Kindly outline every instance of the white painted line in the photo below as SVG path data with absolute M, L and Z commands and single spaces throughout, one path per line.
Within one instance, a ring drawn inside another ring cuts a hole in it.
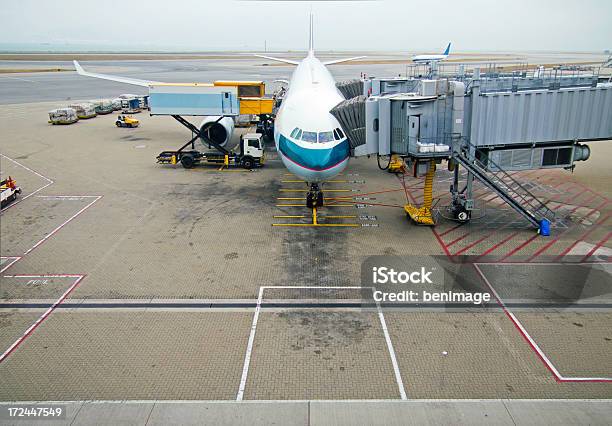
M 370 287 L 350 286 L 262 286 L 262 288 L 267 289 L 366 289 Z
M 241 379 L 238 392 L 237 394 L 236 401 L 242 401 L 244 396 L 245 389 L 253 346 L 257 324 L 260 311 L 261 304 L 265 287 L 260 287 L 259 292 L 257 303 L 254 314 L 251 328 L 244 361 Z
M 103 196 L 95 196 L 95 199 L 84 207 L 48 234 L 46 235 L 32 247 L 26 251 L 23 255 L 24 256 L 28 254 L 39 246 L 58 231 L 62 228 L 68 223 L 74 219 L 99 200 Z
M 50 183 L 54 183 L 55 182 L 51 179 L 41 174 L 26 166 L 7 156 L 3 154 L 0 154 L 3 157 L 17 165 L 36 175 L 44 180 L 45 180 Z
M 4 278 L 76 278 L 84 276 L 81 274 L 56 274 L 34 275 L 26 275 L 19 274 L 15 275 L 3 275 Z
M 17 347 L 23 343 L 27 338 L 65 299 L 76 287 L 85 276 L 83 275 L 71 276 L 72 277 L 77 277 L 75 281 L 32 325 L 6 350 L 0 356 L 0 363 L 2 363 Z M 51 275 L 47 276 L 42 275 L 33 277 L 55 277 Z
M 3 79 L 16 80 L 28 82 L 33 83 L 41 83 L 34 80 L 26 79 L 18 77 L 8 76 L 4 75 L 6 76 L 2 76 Z
M 490 266 L 502 265 L 505 266 L 514 266 L 518 265 L 519 266 L 523 265 L 534 266 L 566 266 L 571 265 L 569 266 L 582 265 L 590 265 L 593 263 L 587 262 L 588 263 L 580 262 L 565 262 L 567 263 L 559 262 L 555 263 L 549 262 L 543 262 L 539 263 L 535 262 L 493 262 L 489 263 L 485 262 L 474 263 L 475 266 L 479 265 Z M 597 262 L 598 265 L 607 264 L 612 264 L 612 262 L 605 262 Z
M 573 377 L 563 376 L 546 355 L 518 319 L 507 307 L 499 295 L 481 270 L 478 264 L 474 263 L 473 265 L 500 305 L 506 314 L 539 357 L 544 362 L 546 366 L 552 373 L 558 382 L 612 382 L 612 377 Z M 550 264 L 554 266 L 559 264 Z M 482 264 L 485 265 L 492 265 L 490 264 Z
M 98 197 L 100 196 L 92 195 L 38 195 L 37 198 L 58 199 L 67 199 L 71 200 L 72 199 L 79 200 L 85 198 L 93 198 Z
M 0 210 L 2 212 L 10 208 L 15 206 L 42 190 L 54 183 L 54 181 L 47 177 L 20 163 L 13 159 L 2 154 L 0 156 L 8 160 L 30 172 L 41 178 L 47 182 L 47 183 L 33 192 L 13 202 L 3 209 Z
M 237 394 L 236 401 L 242 401 L 244 396 L 250 362 L 259 315 L 263 298 L 264 289 L 367 289 L 376 290 L 372 287 L 350 286 L 261 286 L 259 292 L 257 303 L 253 319 L 246 352 L 239 389 Z M 378 316 L 381 324 L 393 366 L 394 372 L 400 395 L 401 400 L 407 400 L 407 398 L 397 359 L 380 305 L 377 303 Z
M 401 400 L 407 400 L 407 396 L 405 390 L 394 348 L 391 340 L 383 313 L 379 302 L 376 302 L 378 313 L 379 319 L 381 324 L 387 345 L 389 353 L 393 367 L 395 376 L 399 391 Z M 374 292 L 374 288 L 372 288 L 373 294 Z
M 15 263 L 22 258 L 19 256 L 2 256 L 0 259 L 13 259 L 13 261 L 8 263 L 7 265 L 3 266 L 0 272 L 1 273 L 5 271 L 9 268 Z

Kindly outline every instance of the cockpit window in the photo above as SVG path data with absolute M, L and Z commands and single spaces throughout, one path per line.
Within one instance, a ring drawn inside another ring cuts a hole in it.
M 318 142 L 320 143 L 329 142 L 334 140 L 333 133 L 332 131 L 327 131 L 329 132 L 320 132 L 318 135 Z
M 316 132 L 312 132 L 304 131 L 302 134 L 302 141 L 311 142 L 317 142 L 317 134 Z
M 298 129 L 298 131 L 295 137 L 295 139 L 301 139 L 302 134 L 302 130 L 300 129 Z
M 296 137 L 300 129 L 296 127 L 297 128 L 294 128 L 290 135 L 292 138 L 296 139 Z
M 338 135 L 340 139 L 344 139 L 345 137 L 345 136 L 340 128 L 337 128 L 335 129 L 338 134 Z

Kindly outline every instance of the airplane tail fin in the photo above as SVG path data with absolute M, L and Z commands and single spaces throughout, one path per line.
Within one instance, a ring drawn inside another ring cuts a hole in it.
M 309 56 L 313 56 L 314 54 L 314 21 L 312 12 L 310 13 L 309 32 L 309 41 L 308 52 Z
M 448 56 L 450 53 L 451 45 L 450 41 L 449 43 L 446 48 L 446 49 L 443 54 L 444 55 Z

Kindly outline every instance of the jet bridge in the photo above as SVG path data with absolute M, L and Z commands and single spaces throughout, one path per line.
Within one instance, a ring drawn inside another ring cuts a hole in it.
M 449 160 L 451 167 L 460 165 L 468 171 L 465 185 L 460 188 L 458 167 L 454 167 L 454 181 L 451 188 L 454 217 L 460 221 L 468 221 L 474 207 L 472 184 L 474 177 L 494 192 L 537 228 L 544 222 L 555 222 L 554 213 L 510 175 L 507 171 L 546 168 L 574 168 L 574 162 L 588 160 L 590 149 L 579 142 L 612 139 L 612 84 L 599 82 L 598 76 L 588 72 L 568 74 L 562 70 L 554 73 L 540 69 L 532 73 L 481 73 L 477 68 L 469 74 L 463 69 L 455 75 L 438 75 L 433 78 L 418 77 L 364 80 L 362 95 L 343 102 L 330 111 L 340 122 L 348 135 L 365 136 L 351 139 L 352 155 L 399 155 L 422 175 L 438 161 Z M 355 82 L 349 86 L 354 90 Z

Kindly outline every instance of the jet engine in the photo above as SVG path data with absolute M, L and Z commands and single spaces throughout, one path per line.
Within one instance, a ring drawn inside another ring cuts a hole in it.
M 200 130 L 205 137 L 206 138 L 201 138 L 202 143 L 207 146 L 212 141 L 219 145 L 224 146 L 230 141 L 234 130 L 234 122 L 231 117 L 223 116 L 207 116 L 200 125 Z

